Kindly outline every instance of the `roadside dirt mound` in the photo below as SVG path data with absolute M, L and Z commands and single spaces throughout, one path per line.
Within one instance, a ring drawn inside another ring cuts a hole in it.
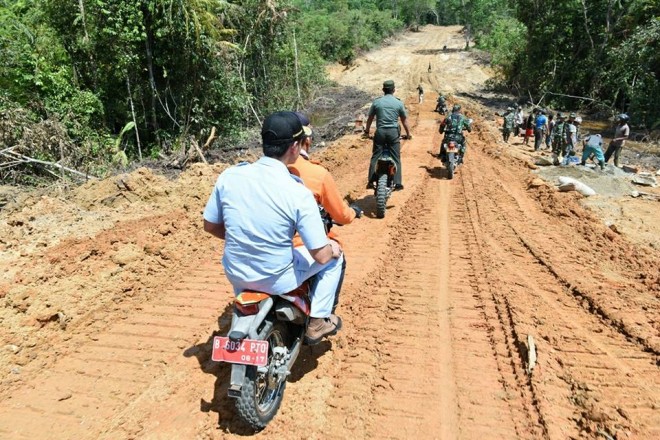
M 226 165 L 207 166 L 199 164 L 191 167 L 176 180 L 170 181 L 145 168 L 100 181 L 90 182 L 77 188 L 65 196 L 54 194 L 37 194 L 24 200 L 21 205 L 3 212 L 0 239 L 3 249 L 0 259 L 3 269 L 0 285 L 0 297 L 4 306 L 0 311 L 0 320 L 4 324 L 0 332 L 0 344 L 10 347 L 0 353 L 0 365 L 15 365 L 22 369 L 38 369 L 52 361 L 44 348 L 57 341 L 63 342 L 93 323 L 98 326 L 98 314 L 126 301 L 139 303 L 155 293 L 181 267 L 201 258 L 208 240 L 200 231 L 200 214 L 214 181 Z M 3 367 L 0 378 L 6 379 L 13 369 Z

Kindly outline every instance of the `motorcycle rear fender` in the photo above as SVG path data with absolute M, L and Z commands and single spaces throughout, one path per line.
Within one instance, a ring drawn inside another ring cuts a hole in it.
M 233 309 L 232 322 L 228 335 L 231 341 L 237 341 L 248 337 L 251 339 L 258 339 L 258 330 L 268 313 L 273 307 L 274 301 L 272 297 L 269 297 L 259 303 L 259 312 L 254 315 L 244 315 L 235 308 Z
M 240 340 L 247 336 L 251 339 L 263 340 L 270 330 L 273 324 L 270 320 L 265 321 L 265 317 L 272 308 L 274 303 L 273 298 L 271 297 L 261 302 L 259 314 L 253 315 L 242 315 L 234 309 L 231 328 L 228 336 L 232 339 L 232 333 L 241 334 L 245 335 Z M 228 390 L 228 396 L 237 398 L 240 397 L 241 391 L 246 373 L 247 366 L 242 364 L 232 364 L 230 378 L 230 384 Z M 240 330 L 236 330 L 234 326 L 240 326 Z
M 377 175 L 385 174 L 390 175 L 394 175 L 396 172 L 396 165 L 391 158 L 387 157 L 388 158 L 380 158 L 377 163 L 376 170 Z
M 240 397 L 242 387 L 246 373 L 246 365 L 240 364 L 232 364 L 231 368 L 230 379 L 230 384 L 228 390 L 228 396 L 236 398 Z

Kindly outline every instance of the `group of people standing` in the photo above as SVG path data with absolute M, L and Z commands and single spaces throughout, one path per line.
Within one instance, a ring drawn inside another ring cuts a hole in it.
M 608 147 L 606 153 L 602 151 L 602 138 L 600 134 L 589 135 L 583 138 L 580 132 L 582 118 L 573 112 L 567 114 L 561 112 L 553 113 L 543 109 L 536 108 L 525 118 L 522 106 L 515 108 L 509 106 L 503 116 L 503 123 L 502 128 L 503 140 L 508 143 L 512 131 L 515 136 L 524 135 L 523 144 L 528 145 L 529 139 L 534 137 L 534 151 L 538 151 L 544 148 L 552 150 L 554 165 L 569 165 L 570 157 L 575 155 L 579 142 L 583 143 L 582 165 L 586 165 L 586 160 L 593 156 L 602 170 L 613 155 L 615 166 L 619 167 L 620 153 L 630 133 L 630 129 L 628 125 L 629 117 L 625 114 L 618 115 L 614 137 Z

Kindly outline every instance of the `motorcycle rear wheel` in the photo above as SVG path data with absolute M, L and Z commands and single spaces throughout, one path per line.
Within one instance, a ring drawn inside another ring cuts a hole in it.
M 388 177 L 386 174 L 382 174 L 378 179 L 376 195 L 376 203 L 377 201 L 376 212 L 377 218 L 384 218 L 385 216 L 388 189 L 387 185 Z
M 454 174 L 455 160 L 455 153 L 448 153 L 447 156 L 448 156 L 447 165 L 447 172 L 448 178 L 449 180 L 453 179 Z
M 280 382 L 274 375 L 273 359 L 273 348 L 279 346 L 285 346 L 288 339 L 286 325 L 281 322 L 275 322 L 265 338 L 269 343 L 268 363 L 266 367 L 269 373 L 259 373 L 255 366 L 247 366 L 246 375 L 240 394 L 235 403 L 239 417 L 256 430 L 261 430 L 272 420 L 277 413 L 281 404 L 286 384 L 286 379 Z

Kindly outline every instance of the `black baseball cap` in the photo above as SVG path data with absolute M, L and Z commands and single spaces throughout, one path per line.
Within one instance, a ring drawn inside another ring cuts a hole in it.
M 294 112 L 288 111 L 278 111 L 268 116 L 264 121 L 261 132 L 262 140 L 263 144 L 276 146 L 294 142 L 302 137 L 304 133 L 302 124 L 299 118 Z

